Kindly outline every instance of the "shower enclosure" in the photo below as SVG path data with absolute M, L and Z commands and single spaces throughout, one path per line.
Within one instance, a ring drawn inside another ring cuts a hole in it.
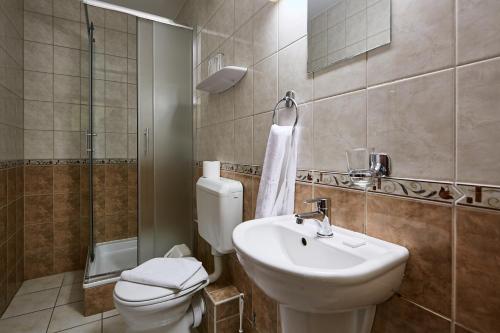
M 163 255 L 171 246 L 182 243 L 192 245 L 192 90 L 192 30 L 169 22 L 158 22 L 140 17 L 141 13 L 120 12 L 121 8 L 110 8 L 103 2 L 104 9 L 84 4 L 88 39 L 86 60 L 88 64 L 87 75 L 82 81 L 82 92 L 88 90 L 87 111 L 81 113 L 89 119 L 82 121 L 83 149 L 86 157 L 84 192 L 81 201 L 87 203 L 87 209 L 82 209 L 82 223 L 88 227 L 88 252 L 85 273 L 84 287 L 89 288 L 116 281 L 123 270 L 132 268 L 150 258 Z M 107 24 L 103 18 L 112 18 L 113 24 Z M 84 0 L 93 4 L 100 5 L 100 1 Z M 120 20 L 126 24 L 119 25 Z

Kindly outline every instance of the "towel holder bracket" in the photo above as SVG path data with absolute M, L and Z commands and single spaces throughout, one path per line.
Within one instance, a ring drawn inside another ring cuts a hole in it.
M 273 111 L 272 122 L 273 124 L 277 124 L 275 119 L 276 117 L 277 110 L 279 106 L 282 102 L 285 102 L 285 106 L 288 108 L 294 107 L 295 109 L 295 116 L 296 114 L 295 120 L 293 125 L 293 129 L 295 129 L 299 119 L 298 109 L 297 104 L 295 100 L 295 91 L 291 90 L 286 92 L 284 97 L 278 101 Z

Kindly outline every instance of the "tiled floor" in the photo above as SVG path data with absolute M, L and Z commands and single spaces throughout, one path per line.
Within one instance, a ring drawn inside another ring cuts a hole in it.
M 76 271 L 25 281 L 3 315 L 0 320 L 0 333 L 48 333 L 57 332 L 80 333 L 127 332 L 124 322 L 115 310 L 87 317 L 83 317 L 83 308 L 82 271 Z

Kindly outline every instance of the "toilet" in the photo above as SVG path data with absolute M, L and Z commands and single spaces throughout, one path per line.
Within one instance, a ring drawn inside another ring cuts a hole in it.
M 198 180 L 196 187 L 198 222 L 198 233 L 211 245 L 214 258 L 214 273 L 208 274 L 202 266 L 198 272 L 185 283 L 182 290 L 177 290 L 142 284 L 121 280 L 116 283 L 113 295 L 115 306 L 132 332 L 139 331 L 170 333 L 189 333 L 201 323 L 201 318 L 205 311 L 205 305 L 201 296 L 201 290 L 220 276 L 222 271 L 221 255 L 233 252 L 232 231 L 242 220 L 243 190 L 241 182 L 219 177 L 213 179 L 203 177 Z M 189 249 L 184 245 L 184 251 L 171 251 L 165 256 L 170 258 L 189 257 L 191 254 Z

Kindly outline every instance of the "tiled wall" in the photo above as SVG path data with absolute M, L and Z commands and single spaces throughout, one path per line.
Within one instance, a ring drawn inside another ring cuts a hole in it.
M 463 183 L 490 185 L 488 191 L 497 193 L 500 182 L 498 143 L 500 139 L 500 3 L 490 0 L 469 1 L 463 0 L 414 0 L 392 1 L 392 43 L 312 75 L 306 73 L 307 51 L 306 0 L 281 0 L 275 3 L 264 0 L 188 0 L 177 19 L 181 23 L 197 25 L 195 83 L 205 78 L 208 72 L 207 59 L 216 52 L 224 52 L 226 63 L 250 68 L 247 75 L 233 88 L 219 95 L 210 95 L 196 90 L 196 160 L 216 160 L 247 165 L 262 165 L 274 104 L 290 89 L 296 90 L 300 113 L 299 168 L 342 172 L 346 170 L 345 149 L 367 146 L 391 154 L 393 165 L 393 177 L 438 181 L 444 184 Z M 441 203 L 363 192 L 331 186 L 304 183 L 297 186 L 297 198 L 327 195 L 334 201 L 333 223 L 401 244 L 409 248 L 411 255 L 400 295 L 378 307 L 373 332 L 436 332 L 465 331 L 487 333 L 500 331 L 500 321 L 497 315 L 500 303 L 498 276 L 500 272 L 497 257 L 485 254 L 499 252 L 500 211 L 455 206 L 450 202 Z M 258 332 L 277 332 L 279 325 L 275 304 L 245 277 L 233 256 L 231 274 L 234 285 L 246 293 L 252 312 L 246 314 Z M 245 184 L 245 219 L 252 218 L 258 185 L 258 176 L 230 172 Z M 280 124 L 290 123 L 291 117 L 287 110 L 279 112 Z M 297 200 L 296 210 L 308 209 Z M 481 194 L 471 201 L 481 203 Z M 482 187 L 476 186 L 476 192 L 482 193 Z M 445 190 L 439 196 L 448 197 Z
M 25 166 L 25 262 L 25 278 L 29 279 L 62 272 L 76 270 L 85 267 L 89 239 L 88 234 L 88 166 L 71 164 L 29 165 Z M 114 163 L 94 166 L 94 234 L 96 243 L 137 236 L 137 180 L 135 163 Z
M 24 151 L 26 183 L 26 238 L 31 241 L 26 244 L 25 269 L 26 279 L 84 267 L 88 240 L 88 168 L 84 161 L 87 157 L 85 132 L 88 127 L 88 84 L 89 68 L 88 37 L 83 6 L 79 0 L 24 0 L 24 77 L 26 84 L 24 88 Z M 135 173 L 137 118 L 136 17 L 94 7 L 89 7 L 89 15 L 95 26 L 94 81 L 94 130 L 97 134 L 94 138 L 94 157 L 99 165 L 94 166 L 94 181 L 95 239 L 99 242 L 136 236 L 136 179 Z
M 3 312 L 23 281 L 24 252 L 24 223 L 23 206 L 24 202 L 23 167 L 23 49 L 23 16 L 22 1 L 10 0 L 0 2 L 0 314 Z
M 88 42 L 84 11 L 79 0 L 25 0 L 24 27 L 25 103 L 24 114 L 25 159 L 73 159 L 86 158 L 84 130 L 88 128 Z M 136 54 L 136 18 L 121 13 L 90 7 L 90 19 L 95 23 L 95 90 L 94 95 L 95 129 L 95 158 L 136 158 L 136 121 L 137 117 Z

